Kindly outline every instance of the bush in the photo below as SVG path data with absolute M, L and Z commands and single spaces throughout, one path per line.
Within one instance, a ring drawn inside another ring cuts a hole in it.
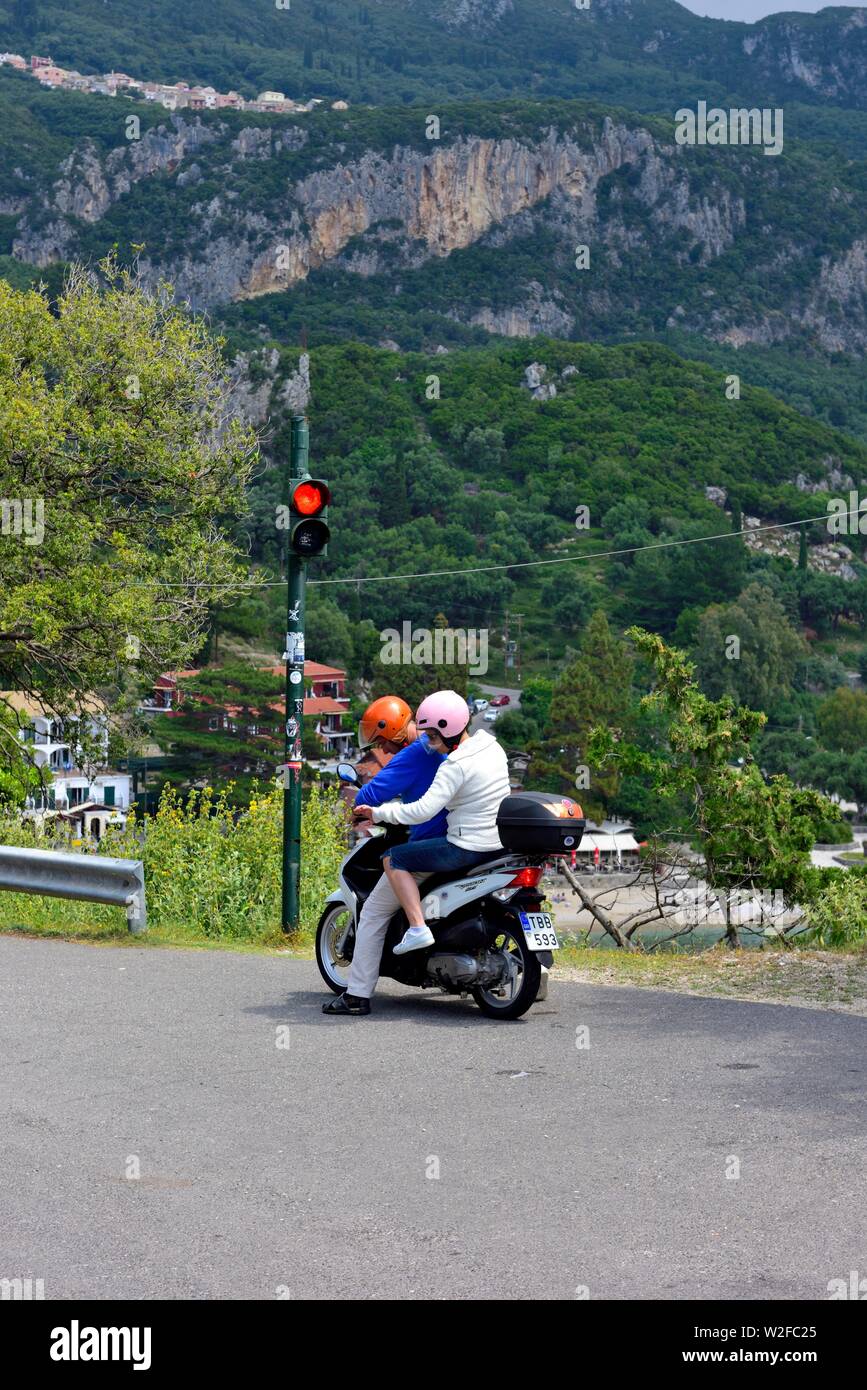
M 819 821 L 815 823 L 815 837 L 817 843 L 829 845 L 847 844 L 853 842 L 853 834 L 851 824 L 844 819 Z
M 847 873 L 839 879 L 829 884 L 819 895 L 808 911 L 807 918 L 810 930 L 809 944 L 833 947 L 861 945 L 867 942 L 867 876 Z
M 191 794 L 184 805 L 173 788 L 165 788 L 156 816 L 138 819 L 132 814 L 122 831 L 109 831 L 98 847 L 85 845 L 53 827 L 49 835 L 11 820 L 0 826 L 0 842 L 46 848 L 67 848 L 143 860 L 149 927 L 171 934 L 219 940 L 281 940 L 282 792 L 273 787 L 253 796 L 248 810 L 239 813 L 227 803 L 231 786 L 214 798 L 210 789 Z M 302 823 L 301 938 L 312 937 L 326 894 L 333 888 L 346 845 L 346 818 L 336 789 L 314 784 L 304 804 Z M 36 897 L 0 895 L 0 920 L 35 927 L 105 924 L 123 930 L 118 910 L 91 904 Z

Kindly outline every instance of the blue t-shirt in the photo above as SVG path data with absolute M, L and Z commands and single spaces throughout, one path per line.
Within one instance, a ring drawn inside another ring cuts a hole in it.
M 375 807 L 398 797 L 408 804 L 419 800 L 428 790 L 444 757 L 442 754 L 427 751 L 420 737 L 402 749 L 357 794 L 355 803 Z M 409 840 L 416 840 L 447 836 L 447 810 L 443 809 L 429 821 L 410 827 Z

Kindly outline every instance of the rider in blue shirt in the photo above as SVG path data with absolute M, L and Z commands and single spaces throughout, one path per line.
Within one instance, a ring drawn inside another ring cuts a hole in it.
M 398 697 L 386 696 L 373 702 L 360 722 L 358 741 L 361 748 L 377 745 L 395 755 L 357 794 L 354 804 L 376 807 L 399 797 L 408 804 L 418 800 L 427 792 L 445 756 L 429 747 L 426 735 L 419 736 L 409 706 Z M 370 1000 L 377 983 L 383 944 L 389 921 L 400 905 L 384 872 L 363 905 L 357 927 L 355 947 L 346 992 L 323 1006 L 324 1013 L 355 1016 L 370 1013 Z M 443 809 L 429 821 L 412 827 L 408 835 L 411 840 L 446 837 L 447 810 Z
M 354 804 L 376 807 L 398 797 L 408 804 L 420 799 L 429 788 L 445 755 L 435 752 L 427 746 L 427 739 L 425 734 L 410 741 L 357 794 Z M 446 836 L 447 811 L 443 809 L 428 821 L 410 828 L 408 839 L 415 840 Z

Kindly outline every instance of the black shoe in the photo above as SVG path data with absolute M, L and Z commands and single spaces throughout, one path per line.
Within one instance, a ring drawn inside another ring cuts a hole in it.
M 323 1013 L 335 1015 L 345 1015 L 358 1016 L 369 1015 L 371 1011 L 369 999 L 353 996 L 345 992 L 322 1006 Z

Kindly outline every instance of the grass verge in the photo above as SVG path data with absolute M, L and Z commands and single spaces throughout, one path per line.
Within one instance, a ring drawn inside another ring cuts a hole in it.
M 553 980 L 564 979 L 600 985 L 615 985 L 669 990 L 697 995 L 841 1010 L 867 1016 L 867 950 L 852 952 L 806 949 L 732 950 L 720 945 L 701 953 L 661 954 L 626 953 L 609 949 L 566 947 L 557 952 Z

